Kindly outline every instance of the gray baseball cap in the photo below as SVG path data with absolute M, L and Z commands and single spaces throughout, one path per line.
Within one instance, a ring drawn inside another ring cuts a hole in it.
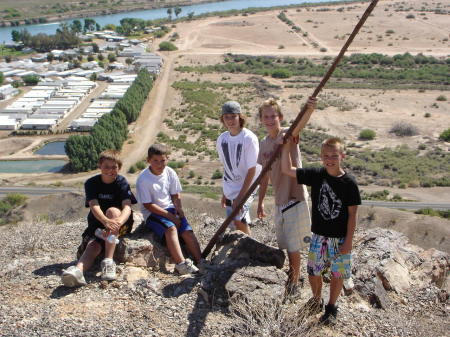
M 236 114 L 240 114 L 241 112 L 241 108 L 239 103 L 235 101 L 226 101 L 222 106 L 222 108 L 221 115 L 229 113 Z

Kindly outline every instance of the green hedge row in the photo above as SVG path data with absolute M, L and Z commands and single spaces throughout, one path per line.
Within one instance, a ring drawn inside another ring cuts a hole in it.
M 69 164 L 69 169 L 76 172 L 92 170 L 97 167 L 99 154 L 103 151 L 109 149 L 113 149 L 120 150 L 127 137 L 128 131 L 127 124 L 136 120 L 149 93 L 153 84 L 153 77 L 145 70 L 141 70 L 133 83 L 128 89 L 125 94 L 116 104 L 111 112 L 101 117 L 94 127 L 89 135 L 84 136 L 78 135 L 70 136 L 66 142 L 65 149 L 70 161 Z

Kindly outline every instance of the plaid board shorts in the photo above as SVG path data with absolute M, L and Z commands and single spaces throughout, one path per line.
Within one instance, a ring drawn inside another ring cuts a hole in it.
M 295 252 L 301 250 L 306 250 L 310 243 L 311 239 L 311 219 L 308 205 L 306 201 L 295 201 L 284 205 L 275 207 L 275 228 L 278 245 L 280 249 L 285 249 L 289 252 Z
M 344 242 L 345 238 L 334 238 L 321 236 L 313 233 L 310 245 L 310 249 L 308 257 L 307 270 L 308 274 L 312 276 L 322 276 L 330 271 L 331 277 L 347 279 L 351 277 L 351 254 L 339 254 L 339 248 Z

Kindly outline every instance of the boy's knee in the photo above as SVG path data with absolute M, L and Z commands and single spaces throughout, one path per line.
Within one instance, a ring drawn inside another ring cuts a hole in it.
M 172 235 L 172 234 L 177 232 L 177 230 L 176 226 L 171 226 L 173 227 L 169 227 L 165 232 L 165 234 L 167 234 Z
M 101 244 L 97 241 L 96 240 L 92 240 L 87 244 L 86 249 L 87 250 L 90 252 L 95 253 L 100 253 L 102 249 L 102 248 Z
M 109 208 L 108 208 L 105 214 L 107 218 L 113 219 L 119 217 L 121 214 L 121 210 L 115 207 L 111 207 Z

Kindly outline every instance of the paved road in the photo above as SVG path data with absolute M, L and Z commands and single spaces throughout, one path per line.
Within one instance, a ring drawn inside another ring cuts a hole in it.
M 18 193 L 30 196 L 43 196 L 53 194 L 57 194 L 69 192 L 82 192 L 82 188 L 62 188 L 50 187 L 46 188 L 42 187 L 0 187 L 0 197 L 4 197 L 7 193 Z
M 47 187 L 48 188 L 40 187 L 0 187 L 0 197 L 4 197 L 7 193 L 19 193 L 31 196 L 41 196 L 69 192 L 79 192 L 83 193 L 83 188 L 69 188 Z M 413 210 L 425 208 L 430 208 L 440 210 L 450 210 L 450 203 L 437 203 L 415 202 L 396 202 L 380 201 L 362 200 L 363 205 L 381 207 L 403 209 Z

